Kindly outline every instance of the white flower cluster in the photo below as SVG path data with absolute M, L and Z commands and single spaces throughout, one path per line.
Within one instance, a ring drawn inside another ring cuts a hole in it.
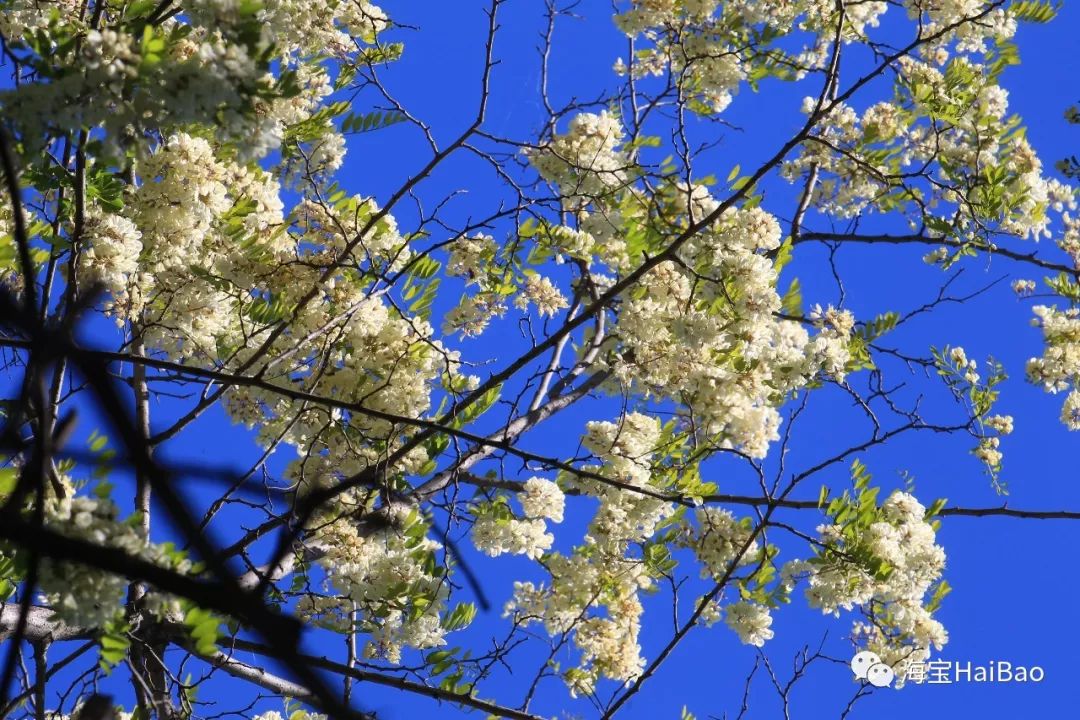
M 471 533 L 473 544 L 480 551 L 492 557 L 496 557 L 505 553 L 523 555 L 532 559 L 539 559 L 552 545 L 555 537 L 550 533 L 546 532 L 547 528 L 543 519 L 519 519 L 511 515 L 505 516 L 491 512 L 478 512 Z
M 390 27 L 390 20 L 383 10 L 367 0 L 354 0 L 349 2 L 288 0 L 265 0 L 261 21 L 277 32 L 276 42 L 285 50 L 300 56 L 325 53 L 344 59 L 356 53 L 358 41 L 368 44 L 375 43 L 377 35 Z
M 286 708 L 291 711 L 286 719 L 279 711 L 269 711 L 251 716 L 251 720 L 329 720 L 327 715 L 311 712 L 301 708 Z M 46 720 L 79 720 L 82 707 L 81 701 L 75 706 L 70 714 L 53 711 L 45 713 Z M 117 706 L 109 717 L 115 720 L 132 720 L 133 714 Z M 237 717 L 241 717 L 240 713 L 231 713 Z
M 243 331 L 236 288 L 252 287 L 251 264 L 244 256 L 244 250 L 226 230 L 226 222 L 238 206 L 248 210 L 238 221 L 240 229 L 262 240 L 283 223 L 279 185 L 266 173 L 218 159 L 208 140 L 178 133 L 145 160 L 140 169 L 147 180 L 135 190 L 125 211 L 142 236 L 143 260 L 134 282 L 129 286 L 130 298 L 123 317 L 148 324 L 146 343 L 166 349 L 179 358 L 214 357 L 220 344 L 230 344 L 230 335 L 242 337 Z M 130 257 L 131 240 L 118 243 L 113 237 L 96 238 L 95 255 Z M 285 247 L 272 248 L 282 257 Z M 207 281 L 207 276 L 221 278 L 216 282 Z
M 471 237 L 458 238 L 450 247 L 450 255 L 445 271 L 450 276 L 464 278 L 469 285 L 478 283 L 495 257 L 498 251 L 498 246 L 493 237 L 483 235 L 478 235 Z
M 1036 283 L 1034 280 L 1026 279 L 1018 279 L 1012 282 L 1011 286 L 1014 292 L 1021 297 L 1031 296 L 1036 290 Z
M 163 23 L 151 47 L 123 26 L 101 29 L 87 27 L 89 16 L 76 11 L 45 32 L 46 36 L 55 33 L 54 46 L 69 32 L 87 34 L 81 46 L 77 72 L 66 73 L 52 82 L 25 83 L 2 94 L 13 112 L 13 121 L 33 148 L 55 129 L 68 130 L 79 127 L 103 127 L 109 155 L 120 156 L 127 150 L 118 143 L 122 137 L 134 142 L 146 128 L 168 132 L 195 123 L 210 123 L 219 139 L 244 141 L 241 148 L 252 157 L 262 157 L 281 144 L 280 126 L 272 119 L 251 111 L 258 97 L 273 94 L 275 79 L 266 73 L 265 51 L 270 45 L 252 16 L 224 16 L 219 12 L 203 12 L 194 4 L 184 18 L 190 32 L 173 36 L 167 33 L 182 24 L 174 18 Z
M 1012 433 L 1014 428 L 1014 420 L 1012 416 L 993 415 L 988 417 L 983 420 L 983 424 L 987 427 L 997 432 L 1001 435 L 1007 435 Z
M 684 19 L 700 22 L 707 20 L 720 4 L 718 0 L 633 0 L 630 9 L 616 16 L 615 21 L 618 27 L 630 36 L 645 32 L 650 28 L 675 24 Z
M 582 445 L 600 459 L 602 465 L 586 465 L 584 469 L 634 487 L 646 488 L 651 485 L 651 464 L 661 433 L 659 419 L 637 412 L 625 415 L 619 423 L 597 421 L 588 423 Z M 595 479 L 580 477 L 572 481 L 585 492 L 600 499 L 600 505 L 589 527 L 588 541 L 594 543 L 605 552 L 621 556 L 627 544 L 651 538 L 659 524 L 673 512 L 672 504 L 660 499 L 607 484 Z
M 773 637 L 774 633 L 771 629 L 772 617 L 767 608 L 759 604 L 745 601 L 742 601 L 725 606 L 725 622 L 739 637 L 744 644 L 762 647 L 764 643 Z
M 445 606 L 448 589 L 442 576 L 429 573 L 430 558 L 442 545 L 427 537 L 428 526 L 415 510 L 393 506 L 383 516 L 360 526 L 351 514 L 343 516 L 340 509 L 329 511 L 315 521 L 310 542 L 325 552 L 318 562 L 326 574 L 324 582 L 326 593 L 307 593 L 300 598 L 297 609 L 301 616 L 341 632 L 354 632 L 352 621 L 354 605 L 359 611 L 360 628 L 372 634 L 363 655 L 399 663 L 403 647 L 428 648 L 446 644 L 440 615 Z M 345 497 L 344 503 L 356 502 L 356 497 Z
M 103 18 L 91 28 L 90 14 L 69 1 L 41 3 L 16 0 L 10 9 L 6 7 L 0 26 L 8 43 L 24 37 L 45 38 L 58 53 L 50 62 L 70 62 L 78 71 L 55 76 L 48 82 L 24 83 L 0 94 L 31 148 L 55 130 L 102 126 L 110 154 L 121 157 L 129 148 L 118 143 L 120 138 L 140 146 L 141 138 L 202 124 L 211 128 L 219 140 L 237 141 L 236 148 L 246 158 L 262 158 L 280 147 L 288 129 L 316 114 L 324 94 L 300 93 L 315 101 L 300 118 L 293 112 L 301 103 L 293 96 L 295 78 L 303 89 L 327 53 L 346 67 L 370 50 L 391 23 L 383 10 L 366 0 L 349 2 L 280 0 L 246 4 L 222 0 L 198 0 L 186 4 L 183 13 L 146 25 L 137 18 Z M 340 166 L 344 141 L 328 122 L 322 122 L 320 138 L 309 145 L 305 164 L 315 171 L 329 172 Z M 284 158 L 296 175 L 296 153 Z M 149 6 L 141 9 L 144 14 L 157 11 Z M 384 59 L 397 57 L 392 51 Z
M 652 42 L 652 46 L 635 54 L 633 66 L 629 69 L 621 59 L 614 65 L 618 73 L 631 73 L 635 76 L 661 75 L 670 69 L 681 77 L 683 88 L 699 103 L 698 107 L 718 113 L 726 109 L 738 87 L 746 78 L 746 66 L 741 54 L 732 46 L 733 35 L 725 32 L 711 16 L 720 3 L 713 0 L 690 3 L 678 3 L 668 0 L 634 0 L 631 9 L 614 17 L 617 25 L 628 37 L 642 36 Z
M 825 213 L 841 218 L 858 216 L 883 191 L 880 176 L 887 168 L 869 166 L 865 163 L 852 160 L 850 156 L 832 151 L 836 147 L 847 148 L 855 145 L 865 137 L 865 133 L 880 133 L 887 138 L 895 137 L 901 129 L 891 104 L 883 103 L 868 108 L 862 123 L 866 129 L 860 128 L 860 118 L 853 108 L 839 102 L 819 119 L 814 135 L 821 140 L 806 143 L 798 157 L 784 164 L 782 174 L 793 182 L 812 168 L 818 168 L 819 180 L 812 189 L 811 201 Z M 803 99 L 801 110 L 808 115 L 817 109 L 818 99 L 810 96 Z
M 758 562 L 761 557 L 759 544 L 756 539 L 751 541 L 752 528 L 749 519 L 737 520 L 727 509 L 711 506 L 695 509 L 695 524 L 683 526 L 680 544 L 691 549 L 701 564 L 701 575 L 719 582 L 729 580 L 734 568 Z M 756 602 L 740 601 L 723 607 L 716 601 L 710 601 L 702 610 L 702 621 L 707 625 L 712 625 L 722 617 L 743 643 L 760 647 L 774 635 L 771 629 L 772 618 L 768 608 Z
M 111 500 L 95 496 L 77 495 L 75 486 L 69 477 L 60 474 L 56 479 L 58 486 L 49 483 L 49 492 L 44 503 L 45 526 L 67 537 L 122 551 L 132 556 L 163 563 L 160 549 L 149 545 L 139 525 L 130 519 L 121 519 L 119 509 Z M 100 628 L 123 612 L 123 604 L 129 583 L 129 579 L 82 564 L 57 561 L 44 558 L 40 567 L 38 585 L 46 604 L 58 618 L 75 627 Z M 9 499 L 5 493 L 0 493 L 0 503 Z M 176 567 L 186 573 L 190 565 Z M 56 489 L 62 489 L 62 498 L 56 494 Z M 27 499 L 26 511 L 30 507 Z
M 1000 449 L 1000 438 L 996 437 L 984 437 L 979 440 L 978 444 L 972 451 L 975 457 L 984 463 L 992 469 L 1000 468 L 1004 456 Z
M 349 197 L 332 206 L 305 200 L 286 220 L 279 185 L 268 173 L 222 158 L 209 140 L 178 133 L 138 165 L 146 180 L 133 189 L 122 215 L 91 214 L 87 270 L 104 279 L 113 294 L 112 313 L 142 329 L 145 345 L 180 360 L 243 362 L 259 345 L 258 326 L 282 316 L 311 289 L 321 288 L 320 297 L 298 310 L 289 329 L 259 361 L 287 353 L 296 359 L 282 367 L 297 385 L 348 401 L 363 401 L 369 408 L 419 416 L 428 410 L 432 385 L 442 377 L 456 376 L 456 353 L 441 350 L 427 321 L 403 315 L 366 289 L 362 272 L 339 271 L 319 285 L 323 268 L 340 261 L 349 243 L 355 245 L 352 267 L 399 268 L 410 255 L 391 215 L 381 216 L 373 201 Z M 226 407 L 235 420 L 258 427 L 267 441 L 278 436 L 304 451 L 318 443 L 340 474 L 355 473 L 380 456 L 374 445 L 393 431 L 393 424 L 358 413 L 345 416 L 344 423 L 328 423 L 325 411 L 309 408 L 296 417 L 297 406 L 268 391 L 237 387 L 227 396 Z M 315 378 L 309 361 L 316 348 L 327 355 L 328 365 Z M 410 455 L 405 464 L 417 467 L 428 459 L 421 448 Z M 341 324 L 331 347 L 321 343 L 326 329 Z
M 1041 385 L 1050 393 L 1069 391 L 1062 410 L 1061 420 L 1069 430 L 1080 430 L 1080 309 L 1074 308 L 1059 310 L 1053 306 L 1037 306 L 1033 309 L 1037 317 L 1036 324 L 1041 325 L 1045 348 L 1042 356 L 1028 360 L 1026 371 L 1029 382 Z
M 556 483 L 536 476 L 526 481 L 523 492 L 519 497 L 525 519 L 517 518 L 505 503 L 500 502 L 478 505 L 475 511 L 476 517 L 471 534 L 474 545 L 482 552 L 493 557 L 506 553 L 524 555 L 532 559 L 539 559 L 552 545 L 555 536 L 547 532 L 546 519 L 559 524 L 563 519 L 565 496 Z
M 4 4 L 4 13 L 0 13 L 0 33 L 10 42 L 20 39 L 48 26 L 52 9 L 56 10 L 61 16 L 68 15 L 74 17 L 79 16 L 80 4 L 77 0 L 59 0 L 55 3 L 45 5 L 35 0 L 12 0 Z
M 955 367 L 956 374 L 962 377 L 965 382 L 973 385 L 979 382 L 981 377 L 978 371 L 978 365 L 977 361 L 968 357 L 964 348 L 957 346 L 950 349 L 949 354 L 949 359 Z
M 87 217 L 84 232 L 85 245 L 79 257 L 79 276 L 86 282 L 102 286 L 109 294 L 106 308 L 118 316 L 127 314 L 130 303 L 128 291 L 132 278 L 138 271 L 140 255 L 143 249 L 142 234 L 137 225 L 127 218 L 119 215 L 96 212 Z
M 456 306 L 446 313 L 443 319 L 443 331 L 448 335 L 459 331 L 463 337 L 473 337 L 478 336 L 484 332 L 493 318 L 501 316 L 506 312 L 506 305 L 502 296 L 494 293 L 482 292 L 475 295 L 464 295 Z
M 950 26 L 955 26 L 951 32 L 945 34 L 938 42 L 938 48 L 955 41 L 955 51 L 965 53 L 983 53 L 988 50 L 988 42 L 1002 42 L 1012 38 L 1016 31 L 1017 23 L 1010 13 L 1011 9 L 998 7 L 990 8 L 984 0 L 908 0 L 905 4 L 910 18 L 925 17 L 928 21 L 926 25 L 927 32 L 934 33 Z
M 695 509 L 696 526 L 686 528 L 685 545 L 691 548 L 702 566 L 701 571 L 702 577 L 710 577 L 718 581 L 727 576 L 733 563 L 740 566 L 755 562 L 759 556 L 760 548 L 756 539 L 750 543 L 751 529 L 747 521 L 739 521 L 726 509 L 710 506 Z
M 605 197 L 627 184 L 632 166 L 629 160 L 619 148 L 623 140 L 623 128 L 619 119 L 607 110 L 599 114 L 581 113 L 573 118 L 566 134 L 556 135 L 547 145 L 526 151 L 526 155 L 541 177 L 558 186 L 565 201 L 575 208 Z
M 540 477 L 532 477 L 524 483 L 524 493 L 519 497 L 525 516 L 531 518 L 545 518 L 557 523 L 563 522 L 565 503 L 565 495 L 556 483 Z
M 568 301 L 548 277 L 537 274 L 527 274 L 524 287 L 514 302 L 515 306 L 525 311 L 531 303 L 536 306 L 538 314 L 542 316 L 552 317 L 560 310 L 569 306 Z
M 587 546 L 568 556 L 553 554 L 546 558 L 545 564 L 551 575 L 551 584 L 538 586 L 531 582 L 514 582 L 514 597 L 506 606 L 506 615 L 514 615 L 525 624 L 541 622 L 552 637 L 574 631 L 574 643 L 581 653 L 581 660 L 563 676 L 573 694 L 591 694 L 601 676 L 627 682 L 638 676 L 644 666 L 638 641 L 642 610 L 637 591 L 652 586 L 639 561 L 598 553 L 596 548 Z M 606 610 L 605 616 L 589 616 L 589 608 L 601 606 Z
M 868 636 L 871 647 L 901 674 L 900 659 L 920 661 L 928 657 L 931 646 L 941 648 L 949 639 L 944 628 L 923 604 L 932 586 L 940 580 L 945 564 L 945 552 L 936 542 L 935 528 L 925 519 L 926 509 L 910 494 L 895 490 L 882 505 L 876 520 L 864 527 L 825 525 L 818 528 L 820 542 L 828 549 L 811 561 L 792 561 L 783 566 L 781 574 L 785 585 L 790 589 L 802 578 L 809 583 L 805 593 L 810 606 L 838 616 L 841 609 L 850 610 L 858 606 L 873 622 L 856 624 L 856 634 Z
M 835 308 L 831 305 L 824 309 L 818 304 L 810 312 L 810 318 L 821 331 L 810 341 L 808 355 L 813 358 L 814 365 L 819 366 L 824 373 L 841 380 L 845 377 L 847 365 L 851 358 L 848 346 L 855 324 L 854 316 L 848 311 Z
M 1071 188 L 1044 174 L 1041 162 L 1022 133 L 1013 132 L 1015 123 L 1008 115 L 1008 94 L 978 60 L 961 54 L 949 59 L 948 46 L 958 36 L 950 35 L 941 43 L 922 51 L 929 61 L 907 56 L 898 62 L 897 98 L 872 105 L 861 114 L 847 104 L 837 103 L 817 121 L 813 138 L 805 143 L 798 157 L 784 164 L 783 174 L 794 182 L 812 171 L 819 174 L 810 200 L 824 212 L 836 217 L 854 217 L 869 209 L 907 212 L 912 229 L 929 225 L 932 234 L 947 226 L 956 239 L 986 240 L 986 228 L 1020 237 L 1049 237 L 1055 216 L 1069 230 L 1068 210 L 1077 207 Z M 924 258 L 929 264 L 944 263 L 950 254 L 944 246 Z M 907 168 L 933 168 L 934 177 L 923 180 Z M 805 98 L 802 112 L 809 114 L 817 108 L 818 98 Z M 993 23 L 968 23 L 980 33 Z M 905 201 L 913 193 L 922 199 L 916 204 Z M 993 182 L 975 182 L 972 178 L 989 176 Z M 1006 34 L 984 37 L 1008 38 Z
M 823 69 L 838 21 L 843 20 L 842 37 L 845 42 L 864 39 L 867 28 L 875 27 L 889 5 L 877 0 L 842 8 L 842 18 L 837 16 L 837 5 L 829 0 L 734 0 L 722 3 L 717 0 L 632 0 L 630 8 L 614 17 L 616 24 L 627 36 L 647 41 L 635 52 L 631 68 L 620 59 L 615 65 L 616 71 L 637 76 L 661 75 L 669 71 L 676 75 L 681 91 L 691 98 L 690 109 L 703 113 L 721 113 L 727 108 L 742 82 L 757 70 L 798 78 L 811 69 Z M 779 39 L 796 31 L 809 32 L 811 36 L 798 38 L 804 45 L 795 54 L 787 57 L 783 74 L 763 60 L 764 56 L 787 54 L 789 47 L 765 45 L 765 49 L 750 50 L 765 37 Z
M 674 262 L 663 262 L 643 277 L 641 290 L 632 291 L 623 302 L 613 334 L 619 341 L 619 354 L 611 361 L 617 378 L 657 397 L 674 398 L 693 410 L 696 425 L 723 447 L 738 448 L 755 457 L 763 457 L 778 434 L 780 401 L 824 372 L 841 378 L 849 358 L 847 347 L 854 321 L 848 313 L 831 309 L 819 312 L 821 331 L 812 339 L 800 323 L 776 317 L 781 308 L 775 264 L 764 254 L 779 247 L 781 231 L 775 218 L 759 208 L 728 208 L 714 225 L 689 240 L 681 250 L 682 259 L 704 282 Z M 701 218 L 711 212 L 717 204 L 702 188 L 692 192 L 690 206 L 679 211 Z
M 50 609 L 61 619 L 77 627 L 99 628 L 122 612 L 123 603 L 129 583 L 125 577 L 111 574 L 82 564 L 57 562 L 46 560 L 42 565 L 38 584 Z M 69 537 L 120 550 L 134 556 L 147 556 L 147 542 L 137 526 L 120 521 L 118 508 L 109 500 L 80 496 L 72 498 L 70 494 L 63 499 L 56 499 L 50 505 L 47 515 L 47 524 Z
M 628 555 L 629 547 L 654 535 L 659 524 L 675 510 L 670 502 L 613 486 L 597 479 L 575 476 L 567 481 L 601 501 L 583 544 L 569 556 L 553 553 L 545 556 L 545 565 L 552 577 L 548 586 L 525 582 L 515 582 L 514 598 L 507 606 L 506 614 L 515 614 L 528 622 L 542 622 L 550 635 L 574 632 L 574 643 L 581 653 L 581 661 L 563 677 L 574 694 L 590 694 L 601 677 L 623 681 L 634 679 L 644 666 L 638 639 L 642 610 L 638 592 L 653 585 L 642 560 Z M 624 484 L 645 488 L 652 483 L 651 463 L 661 432 L 659 420 L 640 413 L 629 413 L 619 423 L 589 422 L 583 443 L 604 463 L 583 468 Z M 527 488 L 523 505 L 537 508 L 528 512 L 562 513 L 562 495 L 554 485 L 534 484 L 534 488 Z M 589 613 L 592 607 L 603 607 L 607 613 L 600 617 Z
M 330 177 L 342 166 L 346 153 L 345 138 L 334 125 L 331 118 L 319 114 L 324 107 L 324 101 L 334 92 L 330 78 L 324 67 L 302 64 L 295 70 L 299 92 L 292 96 L 281 97 L 257 104 L 257 111 L 277 123 L 277 132 L 289 140 L 282 149 L 281 172 L 287 185 L 302 191 L 308 189 L 308 184 L 317 179 Z

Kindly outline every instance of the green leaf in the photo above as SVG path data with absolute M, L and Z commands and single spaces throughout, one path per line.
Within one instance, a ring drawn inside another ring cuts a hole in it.
M 947 501 L 947 498 L 938 498 L 927 510 L 924 517 L 927 520 L 939 514 L 944 507 Z
M 900 318 L 898 313 L 891 311 L 877 315 L 873 320 L 868 322 L 859 329 L 858 334 L 868 343 L 882 336 L 895 328 Z
M 0 468 L 0 496 L 9 495 L 14 489 L 18 480 L 18 473 L 16 468 L 10 467 Z
M 191 607 L 185 615 L 184 624 L 188 629 L 190 638 L 199 654 L 206 656 L 214 654 L 217 649 L 217 642 L 221 623 L 220 619 L 211 612 L 198 607 Z
M 341 129 L 342 133 L 352 133 L 357 134 L 371 132 L 404 122 L 408 119 L 404 113 L 395 110 L 377 111 L 364 114 L 350 114 L 342 120 Z
M 802 315 L 802 299 L 801 286 L 798 278 L 794 278 L 791 282 L 781 301 L 781 307 L 784 313 L 788 315 Z
M 1048 2 L 1041 2 L 1037 0 L 1023 0 L 1011 4 L 1008 8 L 1008 12 L 1019 21 L 1041 23 L 1047 23 L 1055 18 L 1061 5 Z
M 451 612 L 443 617 L 441 623 L 442 627 L 447 631 L 453 631 L 465 628 L 472 623 L 476 615 L 477 610 L 475 604 L 471 603 L 458 603 Z
M 99 664 L 102 670 L 107 673 L 125 658 L 131 644 L 128 635 L 129 627 L 123 618 L 111 620 L 105 624 L 98 642 L 100 647 Z

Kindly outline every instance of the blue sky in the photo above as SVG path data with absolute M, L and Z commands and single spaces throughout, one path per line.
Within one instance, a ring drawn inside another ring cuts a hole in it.
M 946 518 L 939 537 L 949 556 L 947 578 L 954 589 L 939 612 L 951 638 L 940 658 L 983 665 L 992 660 L 1045 668 L 1041 684 L 959 684 L 879 690 L 859 703 L 849 717 L 880 719 L 967 714 L 989 718 L 1060 715 L 1075 702 L 1074 670 L 1080 623 L 1071 614 L 1080 586 L 1068 548 L 1080 541 L 1080 523 L 984 518 Z M 1078 441 L 1057 422 L 1061 400 L 1023 382 L 1023 362 L 1042 351 L 1039 331 L 1029 326 L 1031 302 L 1018 302 L 1005 281 L 965 306 L 945 306 L 898 332 L 892 342 L 924 353 L 929 345 L 964 345 L 971 357 L 995 356 L 1013 377 L 1003 388 L 1000 410 L 1016 417 L 1016 432 L 1003 443 L 1010 506 L 1080 509 L 1075 462 Z M 487 3 L 468 0 L 422 3 L 387 0 L 382 5 L 396 21 L 419 29 L 393 31 L 406 45 L 405 58 L 382 75 L 402 105 L 431 124 L 438 139 L 453 138 L 471 121 L 479 88 Z M 1068 4 L 1049 26 L 1022 26 L 1018 38 L 1023 63 L 1003 76 L 1013 110 L 1025 116 L 1032 142 L 1047 164 L 1080 148 L 1080 129 L 1066 124 L 1062 112 L 1080 97 L 1080 54 L 1074 52 L 1080 9 Z M 757 656 L 722 625 L 694 631 L 620 717 L 677 719 L 683 705 L 702 718 L 738 714 L 745 679 Z M 486 131 L 524 140 L 534 137 L 546 119 L 539 98 L 539 56 L 535 50 L 544 21 L 540 0 L 510 0 L 503 6 Z M 884 488 L 903 487 L 902 472 L 915 478 L 916 493 L 925 504 L 941 496 L 958 505 L 983 506 L 1003 503 L 963 442 L 919 433 L 861 456 Z M 817 85 L 781 86 L 773 82 L 756 95 L 744 87 L 724 117 L 733 127 L 700 125 L 695 131 L 721 141 L 699 168 L 723 178 L 736 163 L 750 170 L 803 122 L 798 110 L 803 95 L 817 93 Z M 612 25 L 610 2 L 583 0 L 557 27 L 549 84 L 555 106 L 614 88 L 613 61 L 626 53 L 626 40 Z M 919 249 L 859 247 L 838 254 L 848 306 L 860 319 L 888 310 L 907 310 L 933 298 L 943 278 L 941 271 L 923 264 Z M 427 160 L 421 136 L 404 125 L 353 139 L 340 182 L 349 191 L 384 199 Z M 774 613 L 776 637 L 763 648 L 783 681 L 790 672 L 791 659 L 805 644 L 841 659 L 849 658 L 851 616 L 825 617 L 805 607 L 798 592 L 793 603 Z M 791 439 L 788 468 L 804 468 L 850 444 L 866 432 L 850 402 L 832 388 L 815 395 Z M 429 201 L 456 190 L 469 190 L 447 207 L 447 217 L 457 221 L 490 210 L 499 184 L 482 162 L 463 154 L 446 163 L 420 190 Z M 194 425 L 169 451 L 171 457 L 240 467 L 259 454 L 247 432 L 213 412 Z M 837 717 L 857 688 L 846 665 L 816 663 L 792 694 L 792 718 Z M 517 559 L 490 559 L 468 554 L 496 607 L 462 634 L 459 644 L 479 646 L 505 631 L 499 612 L 516 578 L 537 577 L 535 566 Z M 525 447 L 549 454 L 569 456 L 587 420 L 615 418 L 619 401 L 592 398 L 527 435 Z M 467 358 L 499 369 L 527 345 L 512 312 L 481 339 L 459 343 Z M 355 694 L 362 706 L 392 720 L 434 710 L 444 717 L 465 716 L 452 707 L 361 685 Z M 804 246 L 786 277 L 799 275 L 807 302 L 838 302 L 824 248 Z M 647 599 L 642 645 L 646 659 L 652 659 L 671 633 L 669 595 Z M 974 259 L 952 289 L 959 295 L 1003 277 L 1040 277 L 999 260 Z M 497 699 L 518 698 L 542 657 L 525 649 L 513 656 L 514 673 L 482 693 Z M 591 712 L 583 702 L 569 703 L 563 686 L 550 679 L 543 685 L 531 710 L 545 716 Z M 746 470 L 717 460 L 702 473 L 724 492 L 754 491 Z M 752 687 L 750 717 L 780 718 L 777 695 L 760 671 Z M 782 215 L 792 206 L 792 189 L 773 177 L 762 184 L 766 208 Z M 201 693 L 226 705 L 242 705 L 237 683 L 217 679 Z M 562 528 L 569 542 L 579 539 L 589 513 L 583 502 Z M 925 402 L 940 417 L 961 417 L 939 391 Z M 341 656 L 340 640 L 317 636 L 311 650 Z M 819 479 L 841 489 L 847 477 L 843 466 Z M 925 388 L 929 384 L 892 367 L 891 378 Z M 191 495 L 205 500 L 211 487 L 192 483 Z M 408 229 L 412 210 L 405 206 L 395 216 Z M 453 284 L 438 306 L 454 304 Z M 816 497 L 817 484 L 803 488 L 800 497 Z M 176 410 L 171 402 L 156 410 L 159 418 Z M 281 456 L 270 467 L 279 471 L 288 457 Z M 261 709 L 280 708 L 267 700 Z

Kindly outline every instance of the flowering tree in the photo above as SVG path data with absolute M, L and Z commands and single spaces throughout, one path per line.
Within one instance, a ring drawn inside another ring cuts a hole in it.
M 269 692 L 293 719 L 368 717 L 355 683 L 376 684 L 503 717 L 530 719 L 538 686 L 609 718 L 658 683 L 649 681 L 689 633 L 718 633 L 761 648 L 788 602 L 838 616 L 838 630 L 905 679 L 908 667 L 948 641 L 935 612 L 947 591 L 940 518 L 959 515 L 1080 518 L 1077 513 L 958 505 L 875 484 L 863 456 L 902 437 L 945 436 L 1003 493 L 1001 442 L 1014 420 L 993 410 L 1008 369 L 957 347 L 893 344 L 898 330 L 942 305 L 967 301 L 950 289 L 959 271 L 993 257 L 1009 264 L 1019 296 L 1033 297 L 1046 352 L 1027 363 L 1026 379 L 1064 397 L 1060 421 L 1080 430 L 1080 231 L 1073 188 L 1049 177 L 997 81 L 1019 50 L 1010 42 L 1018 23 L 1052 19 L 1051 5 L 1028 1 L 652 0 L 620 1 L 614 21 L 629 45 L 603 97 L 556 106 L 547 89 L 553 35 L 568 13 L 552 0 L 541 48 L 539 101 L 549 117 L 534 137 L 503 137 L 486 117 L 500 54 L 500 21 L 511 2 L 491 0 L 476 17 L 487 23 L 468 126 L 453 137 L 400 102 L 391 88 L 407 30 L 368 0 L 58 0 L 3 0 L 0 33 L 12 80 L 0 96 L 5 201 L 0 209 L 1 341 L 11 373 L 4 408 L 0 524 L 0 716 L 108 718 L 116 701 L 136 718 L 204 716 L 207 680 L 225 673 L 238 679 L 214 712 L 265 720 L 282 716 L 255 704 Z M 923 306 L 857 318 L 848 311 L 836 251 L 871 244 L 918 255 L 941 269 L 940 284 Z M 785 83 L 806 97 L 795 129 L 750 170 L 734 167 L 711 147 L 731 103 L 755 103 L 751 91 Z M 358 172 L 345 176 L 350 135 L 409 131 L 428 149 L 396 190 L 374 198 Z M 808 406 L 833 395 L 853 403 L 862 419 L 837 432 L 836 447 L 804 467 L 788 467 L 784 452 Z M 186 463 L 198 424 L 217 411 L 252 430 L 262 454 L 247 471 L 232 472 L 230 448 L 212 447 L 220 463 Z M 803 300 L 801 248 L 824 244 L 838 292 Z M 642 611 L 646 595 L 668 597 L 675 625 L 664 645 L 642 649 L 642 625 L 669 621 Z M 447 194 L 429 180 L 463 155 L 481 167 Z M 495 190 L 455 215 L 453 203 L 483 172 Z M 105 674 L 130 680 L 130 696 L 108 701 L 91 690 Z M 462 647 L 479 607 L 501 636 Z M 537 448 L 528 438 L 551 422 L 564 422 L 563 445 Z M 512 585 L 511 601 L 489 612 L 487 594 Z M 761 190 L 777 178 L 790 185 L 792 202 Z M 752 479 L 742 494 L 720 479 L 740 472 Z M 78 416 L 102 427 L 87 438 L 73 430 Z M 601 2 L 574 11 L 610 12 Z

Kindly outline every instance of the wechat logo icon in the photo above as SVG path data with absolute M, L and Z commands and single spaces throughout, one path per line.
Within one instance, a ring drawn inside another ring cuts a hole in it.
M 870 651 L 861 651 L 854 656 L 850 663 L 851 668 L 856 679 L 863 680 L 876 687 L 887 687 L 891 685 L 895 676 L 893 669 L 888 665 L 883 663 L 878 655 Z

